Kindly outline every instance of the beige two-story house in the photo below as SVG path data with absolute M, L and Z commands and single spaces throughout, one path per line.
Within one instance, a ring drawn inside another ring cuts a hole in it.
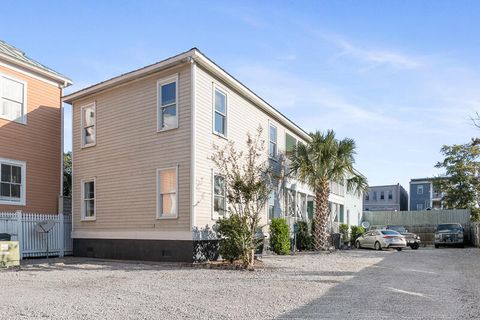
M 31 213 L 41 213 L 56 214 L 59 210 L 59 200 L 62 194 L 63 124 L 61 98 L 63 88 L 73 83 L 68 78 L 34 60 L 22 51 L 12 45 L 0 40 L 0 212 L 8 212 L 21 211 Z
M 223 177 L 217 174 L 211 158 L 214 144 L 221 145 L 232 139 L 239 148 L 246 148 L 246 134 L 255 132 L 260 125 L 263 129 L 263 137 L 269 144 L 265 155 L 273 166 L 279 166 L 282 154 L 297 143 L 304 143 L 310 138 L 306 132 L 209 59 L 196 48 L 151 65 L 102 82 L 64 97 L 63 101 L 73 106 L 73 223 L 74 255 L 107 258 L 171 261 L 175 260 L 192 261 L 194 229 L 213 225 L 217 219 L 225 214 L 226 203 Z M 309 189 L 292 179 L 279 182 L 265 209 L 264 224 L 273 217 L 282 216 L 292 219 L 311 219 L 313 210 L 313 196 Z

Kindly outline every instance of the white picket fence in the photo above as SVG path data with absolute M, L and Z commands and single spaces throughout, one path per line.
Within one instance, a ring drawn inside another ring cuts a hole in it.
M 45 257 L 47 253 L 47 240 L 49 256 L 61 256 L 72 254 L 73 250 L 73 244 L 71 236 L 71 231 L 72 221 L 70 215 L 56 214 L 45 214 L 25 213 L 19 211 L 15 212 L 0 212 L 0 233 L 7 233 L 12 236 L 12 240 L 19 241 L 20 245 L 20 251 L 21 259 L 29 257 Z M 39 233 L 34 229 L 37 222 L 50 221 L 54 222 L 54 226 L 48 234 Z

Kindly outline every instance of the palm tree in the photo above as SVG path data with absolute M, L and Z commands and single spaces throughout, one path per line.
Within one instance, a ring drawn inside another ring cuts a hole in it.
M 328 235 L 327 226 L 329 215 L 329 204 L 328 200 L 330 191 L 330 182 L 334 182 L 347 181 L 347 190 L 360 193 L 368 188 L 367 179 L 356 171 L 353 167 L 355 160 L 354 158 L 356 146 L 353 139 L 346 138 L 340 141 L 335 138 L 335 134 L 333 130 L 329 130 L 326 134 L 320 132 L 310 133 L 311 141 L 306 144 L 300 144 L 291 152 L 287 155 L 290 161 L 290 171 L 287 173 L 295 175 L 297 180 L 308 185 L 315 192 L 314 243 L 316 250 L 325 250 L 328 246 Z

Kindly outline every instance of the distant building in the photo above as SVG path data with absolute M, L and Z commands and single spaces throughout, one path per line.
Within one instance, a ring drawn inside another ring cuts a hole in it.
M 399 184 L 394 185 L 374 186 L 369 186 L 368 192 L 366 192 L 364 196 L 363 209 L 365 211 L 404 211 L 408 210 L 408 196 L 407 191 Z
M 443 207 L 442 202 L 443 194 L 436 189 L 433 182 L 436 178 L 420 178 L 418 179 L 411 179 L 410 184 L 410 201 L 409 207 L 411 211 L 417 211 L 431 209 L 442 209 Z

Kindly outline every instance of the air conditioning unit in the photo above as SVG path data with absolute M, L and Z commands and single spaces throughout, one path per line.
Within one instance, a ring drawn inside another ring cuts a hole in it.
M 19 242 L 17 241 L 0 241 L 0 267 L 4 267 L 19 266 L 20 264 L 20 255 Z

